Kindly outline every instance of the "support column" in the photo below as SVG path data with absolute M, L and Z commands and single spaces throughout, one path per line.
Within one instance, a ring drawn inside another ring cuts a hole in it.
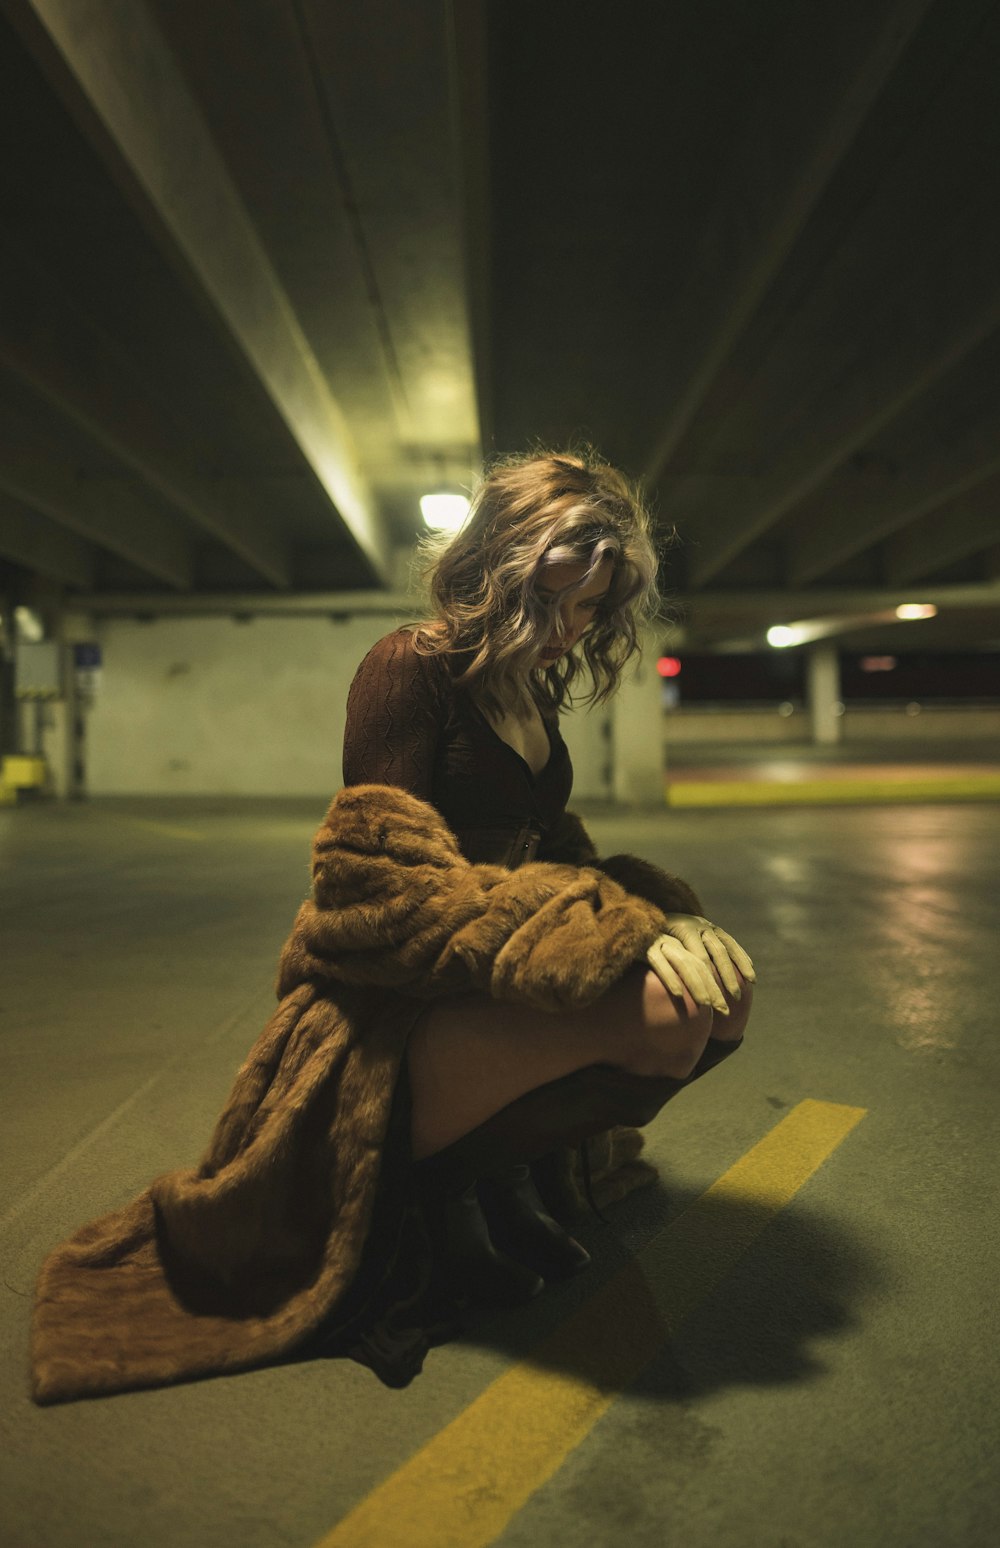
M 575 798 L 606 801 L 611 799 L 612 749 L 611 712 L 608 705 L 586 709 L 579 708 L 563 717 L 560 723 L 560 729 L 569 750 L 574 772 L 573 793 Z
M 624 805 L 664 805 L 664 721 L 661 684 L 656 669 L 656 640 L 648 635 L 643 641 L 642 663 L 630 667 L 614 699 L 611 727 L 612 795 L 615 802 Z
M 807 658 L 807 697 L 813 743 L 827 745 L 838 743 L 842 735 L 842 707 L 840 699 L 840 679 L 838 655 L 833 645 L 825 642 L 810 646 Z

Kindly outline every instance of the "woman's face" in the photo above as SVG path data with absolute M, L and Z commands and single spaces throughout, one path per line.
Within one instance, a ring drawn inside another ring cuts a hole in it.
M 587 585 L 571 595 L 565 596 L 559 606 L 559 626 L 553 632 L 540 654 L 542 666 L 550 666 L 573 647 L 592 623 L 601 600 L 609 589 L 613 576 L 613 561 L 610 555 L 605 555 Z M 537 596 L 547 599 L 557 596 L 579 582 L 588 573 L 588 563 L 565 563 L 545 567 L 534 584 Z

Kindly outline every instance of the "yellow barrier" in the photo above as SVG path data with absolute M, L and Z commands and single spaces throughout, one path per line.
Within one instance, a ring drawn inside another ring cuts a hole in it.
M 826 779 L 785 782 L 758 780 L 676 781 L 668 784 L 665 793 L 666 804 L 672 807 L 714 807 L 849 804 L 899 804 L 916 802 L 1000 800 L 1000 775 L 986 773 L 878 781 L 861 778 L 840 780 Z
M 44 757 L 20 755 L 8 755 L 3 758 L 0 770 L 0 784 L 18 789 L 43 787 L 47 780 L 47 766 Z

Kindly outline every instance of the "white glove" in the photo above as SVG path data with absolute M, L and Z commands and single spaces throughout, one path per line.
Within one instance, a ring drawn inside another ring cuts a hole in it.
M 729 1015 L 729 1009 L 710 966 L 706 966 L 701 956 L 697 956 L 671 934 L 662 934 L 648 947 L 646 959 L 670 994 L 682 997 L 685 987 L 697 1004 L 707 1005 L 724 1015 Z
M 667 928 L 669 935 L 677 940 L 691 953 L 710 968 L 714 965 L 726 990 L 738 1001 L 741 997 L 741 990 L 734 968 L 738 970 L 748 982 L 755 982 L 755 971 L 750 957 L 731 935 L 714 925 L 706 917 L 686 914 L 667 915 Z

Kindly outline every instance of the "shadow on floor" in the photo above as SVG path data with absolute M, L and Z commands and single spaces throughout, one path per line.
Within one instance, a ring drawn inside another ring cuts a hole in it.
M 666 1338 L 658 1342 L 652 1327 L 647 1335 L 649 1358 L 632 1390 L 635 1396 L 672 1401 L 734 1385 L 766 1385 L 808 1380 L 825 1369 L 815 1344 L 859 1326 L 861 1301 L 886 1285 L 890 1271 L 871 1245 L 853 1238 L 842 1224 L 797 1206 L 772 1220 L 729 1274 L 725 1274 Z M 570 1283 L 549 1287 L 539 1301 L 515 1313 L 479 1319 L 465 1335 L 467 1341 L 499 1349 L 511 1358 L 593 1380 L 593 1352 L 586 1339 L 600 1333 L 600 1324 L 584 1316 L 579 1343 L 550 1336 L 625 1267 L 631 1256 L 620 1238 L 626 1225 L 624 1204 L 611 1225 L 578 1230 L 595 1260 L 591 1269 Z M 660 1188 L 646 1191 L 639 1207 L 646 1218 L 656 1214 L 663 1229 L 681 1212 Z M 699 1284 L 714 1277 L 711 1265 L 691 1258 L 669 1266 L 668 1272 L 692 1275 Z M 719 1215 L 730 1215 L 737 1238 L 747 1230 L 746 1209 L 736 1204 L 719 1204 Z M 630 1316 L 635 1309 L 624 1301 L 630 1294 L 627 1280 L 623 1282 L 623 1313 Z M 605 1310 L 614 1313 L 614 1296 Z

